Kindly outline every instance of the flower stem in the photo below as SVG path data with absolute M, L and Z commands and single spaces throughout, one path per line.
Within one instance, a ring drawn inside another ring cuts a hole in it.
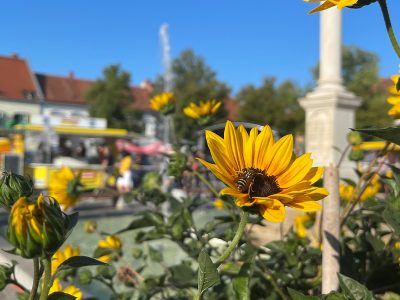
M 214 195 L 214 196 L 218 198 L 219 197 L 219 193 L 218 192 L 210 182 L 201 174 L 197 171 L 192 170 L 193 174 L 197 176 L 211 191 Z
M 39 274 L 39 258 L 35 257 L 34 259 L 33 257 L 33 272 L 34 270 L 33 279 L 32 288 L 30 292 L 28 300 L 34 300 L 36 296 L 37 291 L 39 284 L 40 277 Z
M 51 269 L 51 258 L 46 258 L 42 260 L 42 264 L 44 265 L 44 272 L 43 287 L 40 296 L 39 300 L 46 300 L 48 296 L 48 294 L 52 284 Z
M 243 211 L 241 215 L 240 221 L 237 230 L 233 239 L 228 247 L 214 263 L 218 268 L 222 263 L 224 261 L 228 258 L 238 243 L 239 242 L 249 218 L 249 212 L 245 211 Z
M 399 59 L 400 57 L 400 47 L 398 43 L 392 27 L 392 26 L 388 10 L 386 0 L 378 0 L 384 19 L 386 28 L 387 31 L 394 50 L 396 50 L 395 51 L 397 55 Z

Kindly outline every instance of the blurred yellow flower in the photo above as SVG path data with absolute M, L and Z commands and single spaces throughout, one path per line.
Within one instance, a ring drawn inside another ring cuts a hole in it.
M 49 190 L 48 192 L 50 197 L 54 197 L 57 201 L 59 203 L 66 209 L 73 207 L 78 200 L 81 193 L 78 188 L 83 185 L 81 185 L 79 176 L 75 176 L 70 168 L 63 166 L 60 170 L 52 174 L 49 183 Z
M 387 112 L 389 116 L 394 118 L 395 119 L 399 119 L 400 117 L 400 91 L 397 90 L 396 86 L 397 82 L 400 80 L 400 75 L 396 75 L 391 77 L 393 84 L 394 85 L 390 86 L 389 91 L 392 95 L 386 100 L 389 104 L 393 105 L 391 109 Z
M 111 261 L 111 257 L 108 255 L 104 255 L 99 257 L 96 259 L 102 262 L 107 263 Z
M 323 173 L 323 167 L 312 167 L 312 160 L 309 153 L 296 158 L 293 152 L 293 135 L 288 135 L 275 142 L 271 129 L 267 124 L 260 134 L 257 128 L 253 128 L 249 135 L 243 126 L 235 128 L 231 121 L 227 121 L 223 138 L 210 131 L 206 131 L 206 140 L 215 164 L 209 163 L 199 158 L 197 159 L 228 187 L 224 188 L 220 193 L 232 196 L 236 198 L 235 204 L 240 207 L 256 207 L 265 219 L 275 222 L 283 222 L 285 214 L 285 206 L 308 212 L 319 210 L 321 206 L 317 201 L 327 196 L 329 192 L 324 188 L 314 187 L 313 184 L 320 179 Z
M 337 6 L 337 8 L 341 9 L 347 6 L 351 6 L 357 3 L 359 1 L 357 0 L 312 0 L 305 0 L 305 2 L 325 2 L 311 11 L 310 10 L 310 14 L 324 10 L 332 7 Z
M 83 299 L 83 295 L 80 289 L 73 285 L 71 285 L 67 287 L 64 289 L 62 289 L 62 286 L 58 278 L 55 278 L 51 287 L 49 291 L 49 295 L 55 292 L 62 292 L 70 295 L 76 297 L 76 300 L 81 300 Z
M 175 98 L 173 93 L 169 92 L 164 92 L 164 93 L 154 96 L 150 101 L 150 105 L 153 110 L 159 111 L 162 113 L 166 114 L 170 113 L 173 109 L 173 105 L 175 101 Z
M 296 216 L 295 220 L 294 221 L 294 228 L 296 233 L 299 238 L 303 238 L 306 237 L 306 230 L 305 223 L 311 221 L 311 217 L 307 214 L 306 215 L 302 215 Z
M 98 243 L 98 247 L 101 248 L 117 250 L 121 249 L 122 245 L 121 241 L 119 237 L 114 235 L 109 235 L 104 239 L 99 241 Z
M 380 190 L 382 186 L 379 182 L 379 176 L 374 176 L 370 183 L 366 188 L 362 194 L 360 198 L 360 202 L 364 202 L 369 199 L 375 196 Z M 356 200 L 358 196 L 358 193 L 356 193 L 354 186 L 347 184 L 341 183 L 339 187 L 339 192 L 342 199 L 348 201 L 352 202 Z
M 54 274 L 58 267 L 60 265 L 65 261 L 70 258 L 74 256 L 79 256 L 80 254 L 80 247 L 78 246 L 74 249 L 72 245 L 69 244 L 65 246 L 64 251 L 60 250 L 62 249 L 57 250 L 55 254 L 53 255 L 51 265 L 51 274 Z
M 219 199 L 215 199 L 217 200 L 214 200 L 213 204 L 215 208 L 219 209 L 223 209 L 225 208 L 225 204 L 223 200 Z
M 183 109 L 184 114 L 189 117 L 196 120 L 205 117 L 214 115 L 217 112 L 221 105 L 221 101 L 217 101 L 213 99 L 214 100 L 200 101 L 199 105 L 193 102 Z

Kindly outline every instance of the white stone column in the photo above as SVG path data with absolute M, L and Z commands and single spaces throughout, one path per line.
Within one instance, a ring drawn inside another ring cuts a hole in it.
M 354 94 L 347 91 L 342 83 L 341 68 L 342 48 L 341 37 L 341 11 L 335 8 L 320 12 L 320 55 L 319 78 L 317 87 L 303 98 L 298 100 L 300 104 L 305 110 L 306 117 L 305 138 L 306 152 L 311 152 L 315 165 L 324 166 L 337 163 L 341 155 L 347 144 L 346 136 L 350 128 L 354 128 L 355 120 L 355 109 L 361 105 L 361 99 L 357 98 Z M 355 165 L 347 159 L 347 154 L 345 159 L 342 163 L 340 170 L 340 177 L 354 178 L 356 175 L 353 170 Z

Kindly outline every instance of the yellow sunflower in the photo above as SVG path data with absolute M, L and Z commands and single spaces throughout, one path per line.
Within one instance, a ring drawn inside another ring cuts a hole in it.
M 114 235 L 109 235 L 104 239 L 99 241 L 98 243 L 98 247 L 101 248 L 108 249 L 117 250 L 121 249 L 122 245 L 122 243 L 119 237 Z
M 150 105 L 153 110 L 159 111 L 165 115 L 170 113 L 174 110 L 174 106 L 175 98 L 174 94 L 170 92 L 164 92 L 164 93 L 154 96 L 150 101 Z
M 54 274 L 58 267 L 65 261 L 70 258 L 74 256 L 79 256 L 80 254 L 80 247 L 78 246 L 74 249 L 72 245 L 69 244 L 65 246 L 64 251 L 60 249 L 56 251 L 56 253 L 52 256 L 51 267 L 51 274 Z
M 310 10 L 310 14 L 324 10 L 336 6 L 340 9 L 341 9 L 347 6 L 351 6 L 357 3 L 359 1 L 357 0 L 325 0 L 324 3 L 323 1 L 324 0 L 304 0 L 307 2 L 322 2 L 322 4 L 311 11 Z
M 214 100 L 201 101 L 198 105 L 195 103 L 191 102 L 188 106 L 183 109 L 184 114 L 189 117 L 196 120 L 214 115 L 217 112 L 221 105 L 221 101 L 216 102 L 218 101 Z
M 396 75 L 391 77 L 393 84 L 394 85 L 390 86 L 389 91 L 392 95 L 386 100 L 389 104 L 393 105 L 391 109 L 388 111 L 388 115 L 393 118 L 396 119 L 400 119 L 400 91 L 399 89 L 398 91 L 396 86 L 398 82 L 400 79 L 400 75 Z
M 73 285 L 71 285 L 63 289 L 61 284 L 58 278 L 55 278 L 51 287 L 49 291 L 49 295 L 56 292 L 62 292 L 70 295 L 75 297 L 76 299 L 77 300 L 81 300 L 83 299 L 83 295 L 80 289 Z
M 369 199 L 375 196 L 380 191 L 382 186 L 379 181 L 379 176 L 375 176 L 371 181 L 370 183 L 363 192 L 360 198 L 360 202 L 364 202 Z M 358 194 L 355 189 L 354 186 L 346 184 L 341 183 L 339 187 L 339 193 L 342 199 L 351 202 L 353 202 L 357 200 Z
M 313 219 L 309 216 L 311 215 L 305 214 L 307 215 L 302 215 L 296 216 L 295 220 L 294 221 L 294 227 L 296 234 L 299 238 L 303 238 L 307 236 L 305 224 Z
M 260 134 L 254 127 L 249 135 L 243 125 L 235 129 L 234 125 L 227 120 L 223 138 L 210 131 L 206 131 L 206 140 L 215 164 L 209 163 L 199 158 L 197 159 L 218 178 L 228 186 L 220 192 L 236 198 L 235 204 L 240 207 L 255 207 L 265 219 L 275 222 L 283 222 L 285 214 L 285 205 L 305 212 L 318 211 L 322 206 L 316 202 L 329 194 L 326 189 L 313 186 L 314 183 L 320 179 L 323 173 L 323 167 L 313 167 L 309 152 L 297 158 L 293 153 L 293 135 L 288 135 L 275 142 L 271 128 L 267 124 Z
M 80 194 L 79 187 L 83 185 L 81 185 L 79 176 L 75 176 L 70 168 L 63 166 L 60 170 L 53 173 L 50 178 L 49 185 L 49 196 L 53 197 L 62 205 L 64 209 L 67 209 L 74 206 L 79 199 Z

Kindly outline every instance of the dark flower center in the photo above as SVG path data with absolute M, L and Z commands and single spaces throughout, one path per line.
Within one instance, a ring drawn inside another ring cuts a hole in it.
M 246 169 L 239 171 L 236 176 L 235 183 L 238 190 L 242 193 L 247 193 L 251 198 L 256 197 L 266 197 L 273 194 L 279 193 L 281 190 L 275 176 L 270 176 L 266 175 L 264 171 L 260 169 L 252 168 L 246 168 Z

